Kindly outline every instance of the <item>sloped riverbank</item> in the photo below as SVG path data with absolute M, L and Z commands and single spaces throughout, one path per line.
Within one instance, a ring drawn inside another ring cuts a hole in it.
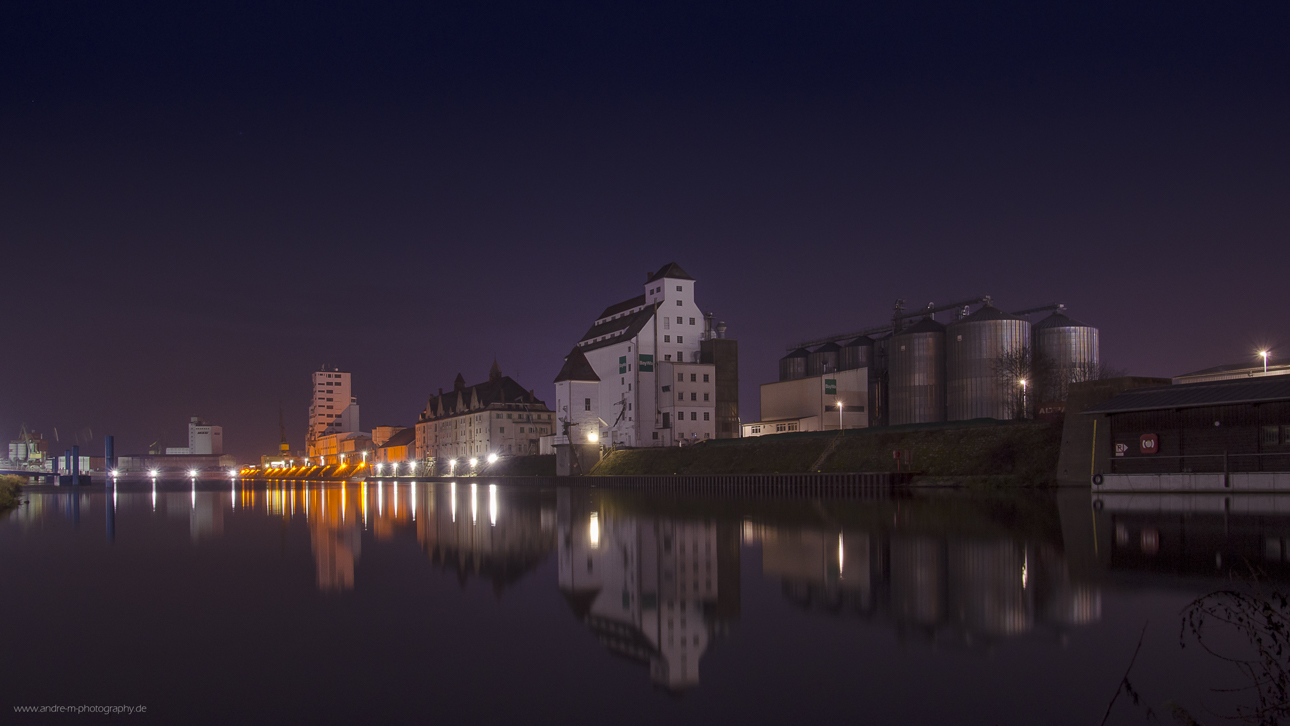
M 899 469 L 916 472 L 920 483 L 958 483 L 993 486 L 1041 486 L 1053 484 L 1061 440 L 1060 424 L 980 420 L 955 423 L 848 430 L 839 437 L 837 432 L 806 432 L 745 439 L 711 441 L 687 447 L 632 449 L 611 452 L 590 472 L 594 475 L 796 474 L 800 473 L 897 472 L 898 461 L 892 452 L 900 452 Z

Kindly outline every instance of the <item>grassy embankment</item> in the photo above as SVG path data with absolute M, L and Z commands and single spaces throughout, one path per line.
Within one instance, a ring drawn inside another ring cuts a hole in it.
M 1016 423 L 981 420 L 948 424 L 902 426 L 846 431 L 839 443 L 815 471 L 827 473 L 896 471 L 896 461 L 891 452 L 898 450 L 910 454 L 902 469 L 920 474 L 915 483 L 996 486 L 1043 486 L 1053 483 L 1061 440 L 1061 425 L 1031 422 Z M 590 474 L 594 475 L 636 475 L 773 474 L 806 473 L 838 434 L 834 432 L 808 432 L 746 439 L 711 441 L 688 447 L 621 450 L 609 454 Z
M 12 475 L 4 475 L 0 477 L 0 513 L 5 512 L 17 506 L 21 503 L 20 493 L 24 481 L 23 477 Z

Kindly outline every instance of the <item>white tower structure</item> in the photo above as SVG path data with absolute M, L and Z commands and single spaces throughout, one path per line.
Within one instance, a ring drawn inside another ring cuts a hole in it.
M 675 263 L 669 263 L 646 277 L 643 294 L 605 308 L 576 345 L 599 380 L 597 417 L 603 422 L 599 438 L 607 445 L 640 446 L 667 446 L 715 438 L 715 366 L 700 363 L 700 343 L 705 333 L 704 316 L 695 303 L 695 280 Z M 572 397 L 572 381 L 564 393 Z

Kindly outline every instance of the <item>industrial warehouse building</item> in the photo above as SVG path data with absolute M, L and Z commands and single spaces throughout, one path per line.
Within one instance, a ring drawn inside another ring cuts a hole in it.
M 780 361 L 780 381 L 761 386 L 762 421 L 743 424 L 744 435 L 888 425 L 917 424 L 989 418 L 1006 420 L 1021 417 L 1045 400 L 1063 401 L 1070 383 L 1097 377 L 1100 360 L 1098 330 L 1068 317 L 1060 303 L 1007 314 L 986 297 L 906 313 L 898 301 L 892 323 L 797 344 Z M 1048 311 L 1052 314 L 1031 325 L 1025 316 Z M 953 319 L 946 324 L 936 320 L 937 313 L 949 313 Z
M 1290 376 L 1271 376 L 1141 388 L 1126 391 L 1083 411 L 1110 435 L 1097 437 L 1093 475 L 1095 489 L 1119 491 L 1249 491 L 1290 490 Z
M 605 307 L 569 354 L 555 382 L 557 418 L 561 423 L 542 447 L 596 441 L 609 446 L 645 447 L 677 445 L 738 436 L 738 387 L 737 342 L 724 337 L 724 324 L 714 326 L 711 314 L 705 316 L 695 304 L 696 281 L 674 262 L 646 276 L 643 294 Z

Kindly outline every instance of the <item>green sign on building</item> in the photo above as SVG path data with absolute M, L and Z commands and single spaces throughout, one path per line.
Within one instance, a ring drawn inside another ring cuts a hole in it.
M 638 369 L 642 372 L 653 372 L 653 361 L 654 359 L 652 354 L 639 354 L 638 361 Z
M 827 395 L 836 395 L 837 391 L 836 386 L 836 379 L 824 379 L 824 384 L 825 388 L 824 393 Z

